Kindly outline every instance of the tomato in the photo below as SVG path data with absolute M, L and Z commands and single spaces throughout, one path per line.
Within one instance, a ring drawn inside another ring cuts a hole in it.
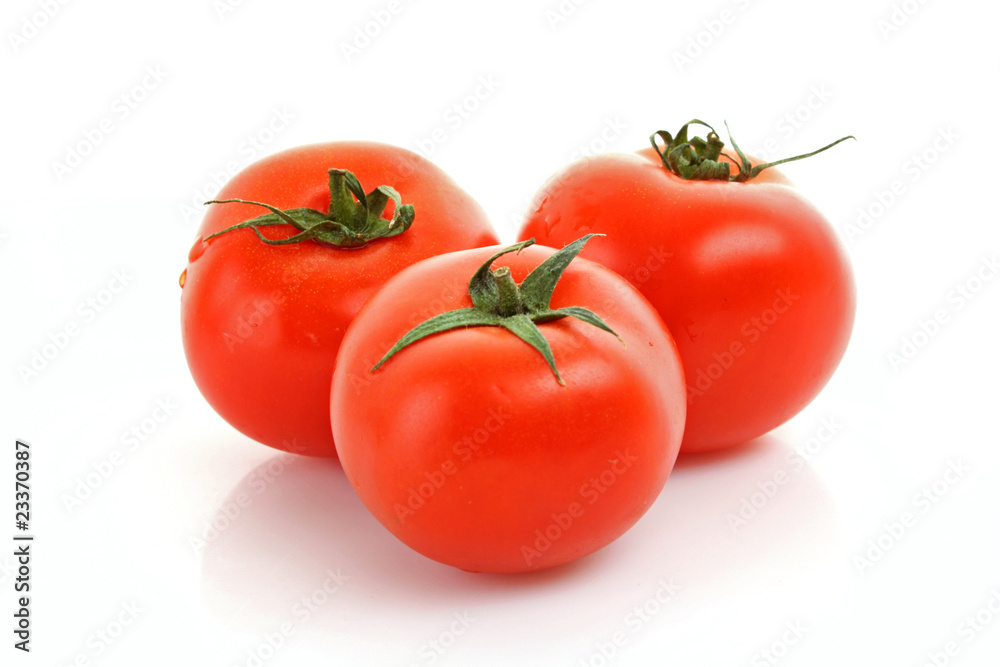
M 707 142 L 699 138 L 688 142 L 686 125 L 676 138 L 661 132 L 651 138 L 655 146 L 632 154 L 605 154 L 575 163 L 551 178 L 534 200 L 541 203 L 528 216 L 517 236 L 557 247 L 587 232 L 607 233 L 607 241 L 589 246 L 583 255 L 623 275 L 651 301 L 675 336 L 687 378 L 688 418 L 681 452 L 707 451 L 743 443 L 782 424 L 810 402 L 831 377 L 848 344 L 855 313 L 855 285 L 848 259 L 829 222 L 779 171 L 748 159 L 737 149 L 739 161 L 719 155 L 722 143 L 712 131 Z M 673 160 L 679 174 L 666 167 Z M 668 143 L 662 150 L 657 139 Z
M 336 456 L 329 417 L 329 388 L 337 351 L 347 326 L 371 293 L 404 267 L 436 254 L 497 243 L 497 238 L 481 207 L 438 167 L 409 151 L 375 142 L 336 142 L 289 149 L 248 166 L 223 187 L 219 200 L 251 200 L 276 207 L 322 232 L 318 236 L 282 245 L 268 245 L 258 235 L 273 241 L 295 237 L 299 231 L 262 206 L 243 203 L 217 203 L 208 208 L 182 278 L 181 315 L 185 354 L 196 384 L 212 407 L 229 423 L 249 437 L 276 448 L 314 456 Z M 238 228 L 212 236 L 247 220 L 260 220 L 256 229 Z M 372 210 L 366 214 L 357 196 L 372 188 L 366 200 Z M 347 234 L 340 223 L 345 220 L 358 229 Z M 333 187 L 335 212 L 328 216 Z M 398 218 L 391 230 L 389 219 Z
M 672 336 L 649 303 L 621 277 L 592 262 L 578 260 L 566 265 L 588 239 L 583 238 L 560 251 L 522 244 L 503 249 L 477 249 L 437 256 L 404 270 L 373 295 L 353 321 L 341 345 L 331 391 L 331 416 L 339 457 L 350 482 L 373 515 L 400 540 L 428 558 L 473 572 L 516 572 L 543 569 L 580 558 L 610 543 L 637 521 L 659 494 L 678 453 L 685 415 L 684 377 Z

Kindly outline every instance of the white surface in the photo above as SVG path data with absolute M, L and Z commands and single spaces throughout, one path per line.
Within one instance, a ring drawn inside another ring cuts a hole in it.
M 895 1 L 914 14 L 886 37 L 878 25 L 893 15 L 894 2 L 584 2 L 553 28 L 546 13 L 560 2 L 402 2 L 388 25 L 349 63 L 340 46 L 390 3 L 239 2 L 220 18 L 220 2 L 68 2 L 15 52 L 10 39 L 46 2 L 7 0 L 3 8 L 0 248 L 4 350 L 0 475 L 10 489 L 15 437 L 31 442 L 33 455 L 33 653 L 12 649 L 13 549 L 0 548 L 4 665 L 256 664 L 248 652 L 263 652 L 265 665 L 600 665 L 617 632 L 621 645 L 607 665 L 993 665 L 1000 655 L 1000 463 L 996 424 L 1000 279 L 994 279 L 960 309 L 952 290 L 974 278 L 982 260 L 1000 251 L 993 147 L 997 102 L 996 4 Z M 533 191 L 584 147 L 629 151 L 643 147 L 652 130 L 675 129 L 692 117 L 729 122 L 744 149 L 780 157 L 805 152 L 849 132 L 859 139 L 785 170 L 842 232 L 898 178 L 902 192 L 868 230 L 848 243 L 860 287 L 857 325 L 849 352 L 831 384 L 808 409 L 752 447 L 726 455 L 681 461 L 656 506 L 612 547 L 566 568 L 523 577 L 474 576 L 428 561 L 397 542 L 366 513 L 335 464 L 286 458 L 241 436 L 213 413 L 190 380 L 180 345 L 177 282 L 200 215 L 184 208 L 211 196 L 213 174 L 276 150 L 316 141 L 362 138 L 433 150 L 432 158 L 483 203 L 507 242 Z M 949 320 L 911 362 L 893 370 L 888 357 L 940 308 Z M 23 382 L 16 370 L 71 322 L 81 328 L 38 376 Z M 735 531 L 726 518 L 780 469 L 789 477 L 746 524 Z M 105 119 L 111 133 L 61 181 L 52 166 Z M 878 562 L 861 571 L 855 559 L 908 511 L 915 519 Z M 63 500 L 117 449 L 123 458 L 92 495 L 71 511 Z M 719 33 L 693 62 L 678 69 L 673 56 L 706 29 L 705 20 Z M 968 469 L 932 503 L 917 496 L 947 474 L 954 461 Z M 465 119 L 450 110 L 492 77 L 495 87 Z M 835 421 L 835 432 L 803 466 L 794 452 L 822 434 L 823 420 Z M 212 522 L 224 526 L 201 551 L 190 545 Z M 122 436 L 134 426 L 151 432 L 132 451 Z M 177 406 L 152 429 L 157 400 Z M 128 283 L 118 294 L 102 292 L 123 269 Z M 914 172 L 911 157 L 926 151 L 937 161 Z M 950 128 L 957 138 L 934 151 L 936 136 Z M 99 313 L 80 303 L 112 297 Z M 12 496 L 5 492 L 1 516 L 13 515 Z M 121 94 L 145 97 L 128 109 Z

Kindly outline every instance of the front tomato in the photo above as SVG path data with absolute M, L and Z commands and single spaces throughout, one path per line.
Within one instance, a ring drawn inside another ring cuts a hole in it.
M 206 399 L 224 419 L 249 437 L 276 448 L 314 456 L 336 456 L 329 419 L 329 384 L 337 351 L 348 324 L 371 293 L 401 269 L 432 255 L 497 243 L 497 239 L 482 209 L 439 168 L 409 151 L 377 143 L 341 142 L 311 145 L 285 151 L 252 164 L 232 179 L 219 194 L 219 200 L 252 200 L 290 213 L 297 222 L 318 225 L 298 242 L 272 246 L 261 239 L 283 241 L 300 231 L 260 206 L 246 203 L 214 204 L 208 209 L 182 278 L 181 318 L 184 348 L 193 377 Z M 359 201 L 357 183 L 373 190 L 367 198 L 369 219 Z M 256 228 L 227 229 L 263 215 Z M 396 228 L 388 229 L 391 217 L 398 217 Z
M 580 558 L 610 543 L 637 521 L 657 497 L 676 458 L 684 425 L 685 393 L 681 364 L 670 333 L 649 303 L 622 278 L 594 263 L 582 259 L 566 265 L 587 240 L 583 239 L 560 251 L 520 244 L 504 250 L 477 249 L 435 257 L 406 269 L 381 288 L 358 314 L 342 342 L 333 381 L 331 415 L 338 452 L 348 478 L 369 510 L 400 540 L 427 557 L 474 572 L 516 572 L 543 569 Z

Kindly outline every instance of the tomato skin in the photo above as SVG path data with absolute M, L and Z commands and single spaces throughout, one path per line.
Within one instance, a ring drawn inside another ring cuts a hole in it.
M 647 301 L 622 278 L 593 263 L 578 259 L 571 262 L 553 293 L 551 307 L 582 306 L 599 314 L 625 341 L 571 317 L 539 325 L 566 385 L 561 387 L 539 353 L 514 335 L 498 327 L 468 327 L 435 334 L 403 349 L 372 374 L 369 370 L 404 333 L 427 317 L 472 305 L 464 284 L 493 250 L 477 249 L 435 257 L 404 270 L 374 295 L 352 323 L 341 346 L 331 392 L 331 419 L 344 472 L 367 507 L 397 538 L 427 557 L 468 571 L 505 573 L 544 569 L 580 558 L 610 543 L 636 522 L 657 497 L 677 457 L 685 416 L 684 377 L 671 335 Z M 509 266 L 517 282 L 554 250 L 535 246 L 497 259 L 493 267 Z
M 352 170 L 367 191 L 386 184 L 400 192 L 404 204 L 413 204 L 417 213 L 412 227 L 396 237 L 375 240 L 360 248 L 340 249 L 309 241 L 282 246 L 266 246 L 251 229 L 236 230 L 203 242 L 207 236 L 268 211 L 248 204 L 216 204 L 209 206 L 188 259 L 181 299 L 182 332 L 185 352 L 194 380 L 207 400 L 224 419 L 247 436 L 275 448 L 313 456 L 336 456 L 329 419 L 329 385 L 337 350 L 347 326 L 369 295 L 402 268 L 436 254 L 497 243 L 497 238 L 482 208 L 438 167 L 412 152 L 392 146 L 367 142 L 335 142 L 293 148 L 258 161 L 237 174 L 219 193 L 218 199 L 238 198 L 268 203 L 282 209 L 305 207 L 326 211 L 329 204 L 328 168 Z M 262 233 L 270 239 L 285 238 L 296 232 L 290 225 L 262 228 Z
M 542 203 L 528 215 L 517 237 L 557 247 L 587 232 L 608 234 L 601 244 L 591 244 L 580 254 L 620 273 L 641 291 L 657 309 L 675 336 L 688 384 L 688 419 L 681 452 L 707 451 L 740 444 L 765 433 L 791 418 L 811 401 L 830 378 L 847 348 L 855 313 L 855 286 L 847 255 L 828 221 L 774 167 L 748 182 L 687 181 L 667 171 L 651 147 L 636 154 L 607 154 L 576 163 L 552 177 L 539 194 Z

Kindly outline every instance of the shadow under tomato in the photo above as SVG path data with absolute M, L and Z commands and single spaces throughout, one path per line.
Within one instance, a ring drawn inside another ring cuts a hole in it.
M 333 642 L 337 636 L 378 643 L 391 626 L 395 641 L 412 653 L 424 642 L 448 627 L 456 613 L 470 612 L 474 618 L 489 617 L 489 637 L 496 637 L 501 651 L 511 635 L 530 643 L 556 634 L 589 637 L 620 625 L 621 610 L 643 601 L 662 579 L 673 579 L 688 592 L 681 605 L 693 605 L 688 613 L 718 602 L 719 586 L 726 586 L 726 595 L 754 595 L 758 582 L 790 577 L 828 558 L 837 520 L 824 486 L 808 464 L 792 471 L 788 462 L 791 449 L 774 436 L 766 436 L 734 450 L 681 457 L 660 497 L 636 526 L 610 546 L 582 560 L 550 570 L 523 575 L 470 574 L 432 561 L 404 546 L 373 518 L 356 496 L 337 461 L 274 457 L 254 469 L 234 487 L 218 512 L 237 514 L 208 544 L 203 554 L 202 595 L 207 620 L 235 631 L 263 634 L 291 621 L 299 634 Z M 740 504 L 783 468 L 789 476 L 743 525 L 734 527 L 727 515 L 739 515 Z
M 337 461 L 297 457 L 289 461 L 280 454 L 258 466 L 234 487 L 217 512 L 218 524 L 224 526 L 207 545 L 203 554 L 202 595 L 207 610 L 221 623 L 249 631 L 266 631 L 294 616 L 295 604 L 322 587 L 331 574 L 341 576 L 343 584 L 316 613 L 335 613 L 333 608 L 373 609 L 373 603 L 384 603 L 377 617 L 358 618 L 361 628 L 401 612 L 410 615 L 417 610 L 438 607 L 449 612 L 489 599 L 490 595 L 515 598 L 518 590 L 536 591 L 574 580 L 587 570 L 598 565 L 588 558 L 558 568 L 522 575 L 471 574 L 427 559 L 402 544 L 371 515 L 357 497 Z
M 752 582 L 789 576 L 815 566 L 821 567 L 838 557 L 840 520 L 829 490 L 813 468 L 774 432 L 733 448 L 680 456 L 659 499 L 635 528 L 623 537 L 623 548 L 631 548 L 630 541 L 643 542 L 647 551 L 669 553 L 667 560 L 675 570 L 696 572 L 716 586 L 725 584 L 733 594 Z

